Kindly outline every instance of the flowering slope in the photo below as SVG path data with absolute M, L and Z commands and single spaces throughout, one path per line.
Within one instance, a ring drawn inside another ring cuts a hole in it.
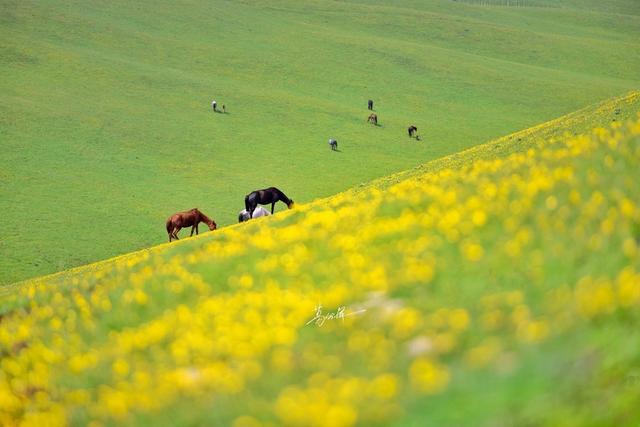
M 411 176 L 395 184 L 374 185 L 276 215 L 112 261 L 92 270 L 27 282 L 2 298 L 0 331 L 0 425 L 290 425 L 294 426 L 457 425 L 638 425 L 640 400 L 640 251 L 640 116 L 585 135 L 541 139 L 525 150 Z

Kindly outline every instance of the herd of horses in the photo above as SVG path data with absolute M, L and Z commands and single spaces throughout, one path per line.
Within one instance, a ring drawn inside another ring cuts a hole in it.
M 248 194 L 245 198 L 245 209 L 240 212 L 238 218 L 239 223 L 250 219 L 269 215 L 274 213 L 274 207 L 277 202 L 281 201 L 285 203 L 290 210 L 293 206 L 294 202 L 289 198 L 280 190 L 274 187 L 270 187 L 262 190 L 256 190 Z M 197 208 L 186 211 L 177 213 L 171 216 L 166 222 L 166 228 L 170 243 L 173 239 L 178 240 L 178 232 L 183 228 L 191 227 L 191 232 L 190 236 L 193 236 L 194 230 L 197 236 L 199 223 L 205 223 L 212 232 L 218 227 L 215 221 L 210 218 Z M 412 125 L 407 128 L 409 137 L 414 137 L 419 140 L 416 126 Z M 376 113 L 371 113 L 366 120 L 371 124 L 378 125 L 378 117 Z M 338 147 L 338 142 L 333 138 L 329 140 L 329 144 L 332 150 L 337 151 Z M 373 100 L 368 100 L 368 110 L 373 111 Z M 265 209 L 257 205 L 268 205 L 271 204 L 271 212 Z M 217 103 L 213 100 L 212 105 L 213 110 L 217 111 Z
M 407 129 L 408 134 L 410 138 L 415 137 L 419 142 L 420 138 L 417 134 L 417 127 L 414 125 L 410 125 Z M 367 122 L 372 124 L 378 127 L 378 117 L 376 113 L 371 113 L 367 118 Z M 334 151 L 338 151 L 338 144 L 336 139 L 329 139 L 329 144 L 330 148 Z M 372 111 L 374 110 L 373 105 L 374 105 L 373 100 L 368 100 L 368 110 Z
M 417 134 L 417 127 L 414 125 L 410 125 L 407 129 L 408 134 L 410 138 L 414 136 L 417 140 L 421 140 Z M 378 117 L 376 113 L 372 113 L 367 117 L 367 122 L 377 126 L 378 124 Z M 368 100 L 368 110 L 373 111 L 373 100 Z
M 294 204 L 292 199 L 288 198 L 282 191 L 274 187 L 254 191 L 248 194 L 245 198 L 245 209 L 239 213 L 239 223 L 253 218 L 270 215 L 268 211 L 257 205 L 266 205 L 271 204 L 271 214 L 273 214 L 275 205 L 278 201 L 284 202 L 290 210 Z M 177 213 L 171 216 L 166 222 L 166 228 L 170 243 L 173 239 L 179 240 L 177 233 L 183 228 L 191 227 L 191 232 L 190 236 L 193 236 L 194 230 L 197 236 L 199 223 L 205 223 L 211 231 L 215 230 L 217 226 L 216 222 L 203 213 L 197 207 L 187 211 Z

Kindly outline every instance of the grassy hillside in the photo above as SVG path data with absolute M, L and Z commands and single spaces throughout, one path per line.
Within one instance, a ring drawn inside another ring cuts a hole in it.
M 368 191 L 374 188 L 385 190 L 391 186 L 407 179 L 421 180 L 427 172 L 432 173 L 445 169 L 458 169 L 469 165 L 478 160 L 494 160 L 504 158 L 511 154 L 524 152 L 529 149 L 538 147 L 540 143 L 546 140 L 587 133 L 598 127 L 607 127 L 613 124 L 634 119 L 640 112 L 640 91 L 633 91 L 623 96 L 615 98 L 590 106 L 530 128 L 522 130 L 495 140 L 418 166 L 414 168 L 364 183 L 340 193 L 339 198 L 358 197 L 359 193 Z M 50 283 L 65 283 L 77 276 L 112 268 L 112 264 L 126 262 L 132 258 L 146 257 L 151 253 L 164 250 L 171 245 L 161 244 L 136 251 L 52 274 L 34 280 L 46 280 Z M 0 297 L 10 295 L 33 280 L 27 280 L 0 287 Z M 320 198 L 306 204 L 311 210 L 317 206 L 325 206 L 334 196 L 327 198 Z
M 0 205 L 6 229 L 0 242 L 0 284 L 61 270 L 159 243 L 165 239 L 162 223 L 173 212 L 197 206 L 223 224 L 233 223 L 247 191 L 275 184 L 298 202 L 307 202 L 513 132 L 638 87 L 640 9 L 636 0 L 584 1 L 533 0 L 519 3 L 529 7 L 486 6 L 471 2 L 441 0 L 363 1 L 256 1 L 168 2 L 30 1 L 0 0 L 0 145 Z M 374 98 L 382 127 L 366 126 L 365 102 Z M 424 140 L 420 144 L 409 142 L 403 133 L 408 123 L 416 123 Z M 229 115 L 213 114 L 208 109 L 212 97 L 229 107 Z M 326 142 L 330 136 L 340 140 L 342 153 L 330 153 Z
M 27 425 L 106 425 L 361 426 L 606 425 L 633 426 L 638 424 L 639 387 L 640 227 L 640 115 L 624 123 L 617 121 L 588 135 L 546 137 L 557 132 L 544 125 L 525 133 L 533 144 L 495 156 L 495 143 L 478 147 L 471 156 L 475 161 L 435 167 L 394 183 L 379 181 L 357 192 L 347 192 L 266 218 L 134 254 L 106 263 L 13 286 L 0 300 L 0 423 L 12 426 L 22 420 Z M 323 315 L 344 311 L 345 319 L 312 320 L 319 304 Z M 556 122 L 556 126 L 576 126 L 575 115 Z

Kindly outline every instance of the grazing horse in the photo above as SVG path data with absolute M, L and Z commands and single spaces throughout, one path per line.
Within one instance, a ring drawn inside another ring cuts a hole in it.
M 329 144 L 331 148 L 331 150 L 336 151 L 337 151 L 338 147 L 338 143 L 337 140 L 333 139 L 329 139 Z
M 378 119 L 376 114 L 375 113 L 371 113 L 373 114 L 370 114 L 367 120 L 368 122 L 373 124 L 376 125 L 378 124 Z
M 252 217 L 255 218 L 272 215 L 267 210 L 260 206 L 254 210 L 253 215 Z M 249 212 L 245 209 L 239 213 L 238 220 L 238 222 L 243 222 L 248 220 L 251 219 Z
M 417 127 L 413 125 L 412 125 L 408 127 L 408 131 L 409 137 L 413 137 L 416 133 L 417 131 Z
M 373 100 L 368 100 L 368 110 L 373 110 Z
M 194 231 L 198 234 L 198 226 L 201 221 L 207 224 L 210 230 L 214 230 L 218 227 L 216 223 L 196 208 L 195 208 L 188 211 L 180 212 L 173 215 L 166 221 L 166 229 L 169 236 L 169 243 L 174 239 L 179 240 L 177 233 L 182 229 L 190 226 L 192 227 L 190 236 L 192 236 Z
M 293 206 L 294 202 L 290 199 L 280 190 L 274 187 L 271 187 L 266 189 L 258 190 L 252 192 L 245 197 L 245 207 L 251 219 L 258 204 L 265 205 L 271 204 L 271 214 L 273 214 L 275 202 L 283 201 L 290 210 Z

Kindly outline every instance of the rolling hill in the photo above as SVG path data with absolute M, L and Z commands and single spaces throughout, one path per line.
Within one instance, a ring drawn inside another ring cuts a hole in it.
M 62 273 L 4 287 L 0 299 L 0 423 L 6 425 L 117 425 L 350 426 L 607 425 L 636 426 L 638 421 L 640 271 L 640 189 L 637 185 L 640 154 L 640 93 L 636 92 L 369 184 L 268 217 Z

